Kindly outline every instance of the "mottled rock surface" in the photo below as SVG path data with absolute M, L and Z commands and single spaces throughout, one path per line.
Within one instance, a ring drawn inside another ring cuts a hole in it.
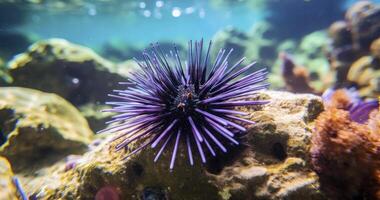
M 53 163 L 68 154 L 83 152 L 87 147 L 90 142 L 93 135 L 84 117 L 81 116 L 78 110 L 64 99 L 54 94 L 46 93 L 31 89 L 12 87 L 1 87 L 0 92 L 0 155 L 9 159 L 16 172 L 26 170 L 31 171 L 35 168 Z
M 13 180 L 13 176 L 14 176 L 10 165 L 7 159 L 3 157 L 0 156 L 0 200 L 18 200 L 17 189 L 14 184 Z
M 59 95 L 68 100 L 75 105 L 80 105 L 91 102 L 105 102 L 107 95 L 112 89 L 118 88 L 117 83 L 120 81 L 124 81 L 129 71 L 133 69 L 135 64 L 131 62 L 116 64 L 109 61 L 101 57 L 89 48 L 74 44 L 62 39 L 48 39 L 50 40 L 40 41 L 30 46 L 26 52 L 15 57 L 8 65 L 9 73 L 13 79 L 12 86 L 17 86 L 33 88 L 46 92 L 51 92 Z
M 186 152 L 180 148 L 173 171 L 169 171 L 170 154 L 165 152 L 157 164 L 153 162 L 155 152 L 149 148 L 127 159 L 123 159 L 128 152 L 124 150 L 118 152 L 114 150 L 116 142 L 109 142 L 111 136 L 104 140 L 97 146 L 76 160 L 74 165 L 70 168 L 59 167 L 47 174 L 41 181 L 43 185 L 39 188 L 27 188 L 31 193 L 42 199 L 93 199 L 97 195 L 117 195 L 121 199 L 316 199 L 325 199 L 320 191 L 317 177 L 310 167 L 309 147 L 313 122 L 317 115 L 324 109 L 320 98 L 312 95 L 302 94 L 296 95 L 284 92 L 274 92 L 268 91 L 260 94 L 257 98 L 264 99 L 270 99 L 271 103 L 264 106 L 254 107 L 247 109 L 251 114 L 250 118 L 258 123 L 248 127 L 249 133 L 239 140 L 244 144 L 230 150 L 228 154 L 208 160 L 207 164 L 202 166 L 200 160 L 195 159 L 195 166 L 189 166 Z

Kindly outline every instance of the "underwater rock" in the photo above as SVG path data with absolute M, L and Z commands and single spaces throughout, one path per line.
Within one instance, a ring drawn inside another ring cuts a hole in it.
M 88 123 L 90 128 L 95 132 L 99 131 L 104 128 L 104 126 L 106 123 L 108 119 L 108 117 L 112 115 L 112 114 L 105 112 L 99 112 L 102 110 L 110 108 L 109 106 L 104 105 L 100 105 L 96 103 L 88 103 L 79 107 L 79 111 L 80 111 L 83 117 L 85 117 Z
M 331 68 L 331 73 L 335 73 L 335 81 L 334 86 L 335 88 L 355 86 L 363 96 L 376 97 L 379 93 L 380 62 L 378 58 L 379 56 L 379 43 L 375 41 L 380 37 L 380 5 L 369 1 L 358 1 L 349 8 L 345 15 L 345 21 L 338 21 L 332 24 L 329 29 L 329 34 L 332 41 L 328 55 Z M 365 74 L 354 74 L 361 71 Z
M 320 98 L 312 95 L 295 95 L 290 93 L 266 91 L 259 94 L 257 99 L 270 99 L 270 104 L 241 109 L 250 113 L 250 118 L 258 123 L 247 127 L 249 133 L 241 138 L 243 144 L 232 149 L 227 153 L 211 159 L 202 167 L 199 156 L 195 157 L 195 166 L 189 166 L 186 150 L 179 148 L 177 159 L 173 172 L 169 170 L 170 153 L 164 153 L 158 162 L 153 162 L 155 150 L 149 148 L 133 155 L 128 159 L 123 159 L 130 150 L 124 149 L 115 152 L 116 141 L 110 142 L 112 134 L 99 145 L 82 156 L 76 166 L 66 172 L 63 167 L 58 173 L 58 178 L 50 179 L 47 172 L 42 188 L 28 192 L 38 194 L 37 198 L 46 199 L 94 199 L 96 195 L 107 195 L 121 199 L 263 199 L 324 199 L 319 190 L 319 183 L 316 175 L 311 169 L 308 163 L 310 159 L 308 152 L 313 121 L 322 110 L 323 106 Z M 54 180 L 54 184 L 49 183 Z
M 355 4 L 347 11 L 345 16 L 350 28 L 355 48 L 365 51 L 368 51 L 369 47 L 373 40 L 379 37 L 380 33 L 380 6 L 370 1 L 359 1 Z
M 36 90 L 16 87 L 2 87 L 0 90 L 0 155 L 5 157 L 11 162 L 13 167 L 16 172 L 26 170 L 30 171 L 41 166 L 48 165 L 56 161 L 61 159 L 66 155 L 74 153 L 81 153 L 86 149 L 92 138 L 93 134 L 86 121 L 80 114 L 78 110 L 69 103 L 57 95 L 41 92 Z
M 12 79 L 11 78 L 7 72 L 7 69 L 6 69 L 4 61 L 0 58 L 0 85 L 3 84 L 9 83 Z
M 113 89 L 117 88 L 117 82 L 124 81 L 129 71 L 133 70 L 135 65 L 130 62 L 121 64 L 115 64 L 99 56 L 95 52 L 88 48 L 74 44 L 62 39 L 48 39 L 50 40 L 40 41 L 30 46 L 26 52 L 15 57 L 8 65 L 9 73 L 13 79 L 12 86 L 17 86 L 33 88 L 46 92 L 56 93 L 69 101 L 75 105 L 82 105 L 88 103 L 104 102 L 107 97 L 107 93 Z
M 0 156 L 0 200 L 18 200 L 19 198 L 18 199 L 17 187 L 15 186 L 14 179 L 14 175 L 12 171 L 11 166 L 7 159 L 3 157 Z
M 356 123 L 352 118 L 353 113 L 347 110 L 341 109 L 341 105 L 347 105 L 347 98 L 343 98 L 340 94 L 332 98 L 340 98 L 335 100 L 337 103 L 329 105 L 323 113 L 319 115 L 315 123 L 315 127 L 312 138 L 311 155 L 313 168 L 317 173 L 319 177 L 322 189 L 330 199 L 338 200 L 343 199 L 380 199 L 380 161 L 379 157 L 380 141 L 379 122 L 380 113 L 376 108 L 370 115 L 369 123 Z

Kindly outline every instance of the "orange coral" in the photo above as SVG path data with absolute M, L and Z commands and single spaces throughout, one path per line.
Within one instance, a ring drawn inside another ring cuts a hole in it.
M 371 117 L 368 124 L 361 124 L 351 121 L 349 112 L 335 107 L 331 106 L 317 118 L 312 139 L 311 153 L 312 165 L 320 178 L 321 188 L 331 199 L 380 199 L 380 131 L 380 113 L 377 111 L 371 113 Z

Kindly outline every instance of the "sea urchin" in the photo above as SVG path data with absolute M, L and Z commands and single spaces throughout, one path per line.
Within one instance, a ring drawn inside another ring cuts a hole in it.
M 173 146 L 170 168 L 173 168 L 178 148 L 182 144 L 187 150 L 190 163 L 193 166 L 193 156 L 192 149 L 197 149 L 201 158 L 202 162 L 206 163 L 205 148 L 211 155 L 216 156 L 215 148 L 227 153 L 226 144 L 239 144 L 235 135 L 247 131 L 241 124 L 255 122 L 240 117 L 249 114 L 234 109 L 236 106 L 264 105 L 268 101 L 250 100 L 250 97 L 260 90 L 269 87 L 266 83 L 258 84 L 266 80 L 266 70 L 262 69 L 247 75 L 243 75 L 256 64 L 252 63 L 243 68 L 237 69 L 244 60 L 244 57 L 230 67 L 228 60 L 231 50 L 227 53 L 225 49 L 220 50 L 214 63 L 210 64 L 210 55 L 211 41 L 208 47 L 205 58 L 202 53 L 203 41 L 194 43 L 189 41 L 188 60 L 185 64 L 181 62 L 176 45 L 169 55 L 165 54 L 158 45 L 152 45 L 152 49 L 143 51 L 143 61 L 135 60 L 141 68 L 140 72 L 132 72 L 128 82 L 121 82 L 128 88 L 124 90 L 115 90 L 115 94 L 108 95 L 121 100 L 106 103 L 114 107 L 104 111 L 120 113 L 113 116 L 113 120 L 108 122 L 112 126 L 100 132 L 118 132 L 116 139 L 123 140 L 116 146 L 117 150 L 125 148 L 132 142 L 141 141 L 140 145 L 129 153 L 127 157 L 149 146 L 153 148 L 160 147 L 154 159 L 156 162 L 170 142 Z

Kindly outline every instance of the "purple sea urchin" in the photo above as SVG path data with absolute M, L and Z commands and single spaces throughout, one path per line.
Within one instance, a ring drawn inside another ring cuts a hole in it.
M 197 149 L 201 158 L 202 162 L 206 162 L 206 148 L 213 156 L 217 156 L 215 150 L 219 149 L 223 152 L 227 152 L 226 144 L 239 144 L 235 135 L 247 131 L 240 123 L 255 123 L 240 116 L 249 114 L 233 109 L 237 106 L 262 105 L 268 102 L 248 99 L 259 90 L 267 88 L 269 84 L 261 83 L 266 80 L 266 70 L 262 69 L 246 75 L 243 74 L 255 65 L 254 62 L 238 70 L 238 66 L 244 61 L 244 57 L 230 67 L 228 59 L 232 51 L 220 50 L 214 63 L 210 65 L 210 55 L 211 41 L 207 49 L 206 55 L 203 59 L 203 40 L 194 44 L 189 42 L 188 60 L 184 65 L 180 59 L 176 45 L 169 55 L 164 54 L 158 45 L 152 45 L 152 50 L 143 52 L 143 61 L 136 61 L 142 69 L 130 75 L 129 82 L 120 83 L 127 86 L 127 90 L 115 90 L 115 94 L 108 95 L 121 100 L 106 103 L 114 107 L 105 111 L 118 113 L 111 122 L 111 126 L 101 132 L 119 132 L 115 139 L 123 139 L 116 147 L 117 151 L 126 147 L 131 143 L 138 140 L 144 141 L 140 146 L 130 152 L 127 157 L 149 146 L 156 148 L 161 145 L 154 159 L 157 161 L 170 142 L 174 145 L 169 169 L 173 168 L 179 145 L 183 143 L 188 153 L 190 164 L 193 165 L 193 149 Z

